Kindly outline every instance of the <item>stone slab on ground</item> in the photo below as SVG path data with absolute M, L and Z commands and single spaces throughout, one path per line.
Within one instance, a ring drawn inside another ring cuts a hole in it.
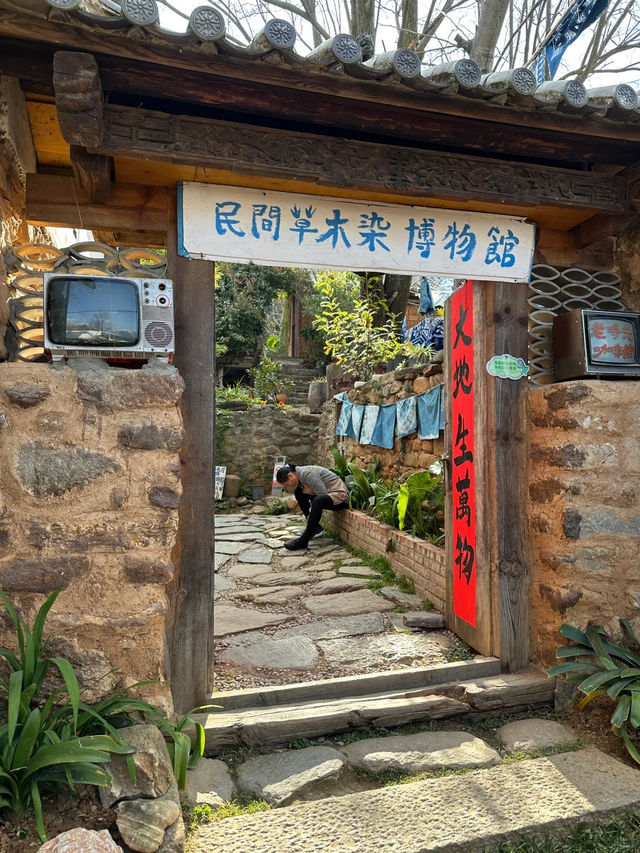
M 218 808 L 222 803 L 230 801 L 235 791 L 235 786 L 227 765 L 223 761 L 203 757 L 194 768 L 188 770 L 185 787 L 180 793 L 180 800 L 191 805 L 207 804 L 214 808 Z
M 346 668 L 361 670 L 365 667 L 390 664 L 409 666 L 417 665 L 422 666 L 443 662 L 449 641 L 442 637 L 419 634 L 388 633 L 373 637 L 365 636 L 317 641 L 327 661 L 335 666 L 342 666 Z
M 122 853 L 122 847 L 116 844 L 108 830 L 95 831 L 82 828 L 75 828 L 62 833 L 48 841 L 38 849 L 37 853 Z
M 393 603 L 376 595 L 370 590 L 366 589 L 353 592 L 341 593 L 332 595 L 316 596 L 303 600 L 304 607 L 315 615 L 324 616 L 346 616 L 378 611 L 381 612 L 395 609 Z
M 273 551 L 269 549 L 260 547 L 248 550 L 246 550 L 239 554 L 238 559 L 240 562 L 270 564 L 273 558 Z
M 218 572 L 217 571 L 229 562 L 231 555 L 215 553 L 214 558 L 214 571 Z
M 237 775 L 239 789 L 246 794 L 250 794 L 263 799 L 275 806 L 283 805 L 315 783 L 339 776 L 345 764 L 345 758 L 340 752 L 330 747 L 315 746 L 301 749 L 263 755 L 251 759 L 240 766 Z M 221 851 L 226 848 L 218 847 Z
M 292 636 L 305 636 L 311 639 L 334 639 L 346 637 L 351 637 L 364 634 L 374 634 L 384 632 L 384 621 L 382 615 L 377 611 L 372 613 L 328 619 L 289 627 L 279 631 L 279 637 Z
M 373 580 L 380 578 L 380 574 L 368 566 L 361 565 L 357 564 L 342 565 L 338 570 L 339 575 L 353 576 L 367 578 Z
M 489 746 L 482 740 L 466 732 L 458 731 L 435 731 L 414 734 L 365 739 L 346 746 L 343 750 L 351 767 L 364 770 L 376 774 L 389 770 L 397 771 L 410 775 L 426 772 L 431 772 L 445 768 L 453 770 L 487 768 L 499 764 L 501 759 L 497 751 Z
M 504 743 L 505 747 L 510 750 L 532 751 L 574 743 L 577 739 L 576 733 L 570 728 L 555 721 L 538 718 L 532 718 L 508 723 L 498 729 L 497 733 Z
M 298 586 L 283 586 L 281 587 L 260 587 L 252 589 L 238 591 L 232 598 L 258 603 L 269 604 L 284 605 L 303 594 L 303 590 Z
M 403 615 L 403 624 L 409 628 L 418 628 L 424 630 L 431 630 L 440 629 L 445 627 L 445 621 L 444 617 L 441 613 L 433 612 L 416 612 Z
M 312 641 L 305 637 L 291 637 L 280 639 L 262 639 L 258 642 L 245 645 L 234 645 L 218 654 L 218 659 L 225 662 L 240 666 L 277 670 L 310 670 L 316 667 L 319 656 L 318 650 Z
M 232 580 L 219 574 L 214 576 L 214 591 L 219 592 L 236 589 L 236 584 Z
M 251 579 L 251 583 L 260 586 L 298 585 L 303 584 L 307 584 L 317 579 L 314 574 L 303 571 L 287 571 L 285 572 L 270 572 L 255 576 Z
M 304 554 L 305 555 L 293 556 L 286 556 L 281 559 L 281 567 L 284 569 L 294 569 L 298 568 L 304 564 L 308 563 L 310 559 L 308 555 Z
M 315 595 L 325 595 L 353 591 L 366 588 L 370 581 L 365 578 L 357 578 L 339 577 L 335 576 L 329 579 L 320 581 L 311 587 L 310 592 Z
M 292 618 L 291 614 L 281 613 L 267 613 L 244 608 L 218 604 L 215 608 L 214 619 L 214 636 L 219 637 L 263 628 L 267 626 L 280 624 Z
M 265 564 L 243 563 L 239 563 L 224 571 L 228 577 L 249 579 L 260 575 L 265 574 Z
M 215 533 L 215 542 L 245 542 L 265 544 L 267 538 L 260 532 L 255 531 L 238 533 L 221 531 Z
M 383 587 L 380 591 L 381 595 L 385 598 L 408 609 L 417 610 L 422 610 L 422 601 L 418 596 L 404 592 L 396 586 Z
M 216 541 L 214 548 L 216 553 L 230 555 L 237 555 L 251 547 L 252 542 L 240 542 Z
M 223 850 L 227 853 L 323 853 L 347 850 L 351 853 L 447 853 L 497 849 L 504 842 L 517 840 L 521 835 L 534 831 L 541 833 L 569 829 L 579 822 L 637 808 L 640 804 L 640 775 L 637 770 L 593 748 L 483 770 L 343 796 L 201 825 L 191 838 L 191 853 L 209 853 L 213 850 Z

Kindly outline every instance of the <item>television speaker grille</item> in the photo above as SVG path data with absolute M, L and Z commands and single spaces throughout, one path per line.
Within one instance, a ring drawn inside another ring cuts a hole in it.
M 147 324 L 144 331 L 144 336 L 147 343 L 154 347 L 168 347 L 173 341 L 173 332 L 172 328 L 168 323 L 160 321 L 155 321 Z

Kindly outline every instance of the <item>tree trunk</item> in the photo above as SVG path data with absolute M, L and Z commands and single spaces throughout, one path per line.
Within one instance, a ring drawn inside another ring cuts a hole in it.
M 482 72 L 486 73 L 492 70 L 495 50 L 500 33 L 509 5 L 510 0 L 486 0 L 482 5 L 476 34 L 471 42 L 469 53 L 470 58 L 478 64 Z
M 417 27 L 418 29 L 418 4 L 417 0 L 403 0 L 401 27 L 397 44 L 398 48 L 408 48 L 416 45 L 418 38 Z
M 384 278 L 384 297 L 388 307 L 389 314 L 393 314 L 398 315 L 398 330 L 400 330 L 407 305 L 412 277 L 407 275 L 386 274 Z
M 351 34 L 356 37 L 366 34 L 370 34 L 375 44 L 375 34 L 376 26 L 375 13 L 376 5 L 375 0 L 351 0 Z

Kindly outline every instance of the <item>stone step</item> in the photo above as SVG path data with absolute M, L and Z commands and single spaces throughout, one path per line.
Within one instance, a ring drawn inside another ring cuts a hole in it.
M 640 806 L 640 775 L 637 770 L 593 748 L 471 771 L 470 772 L 298 804 L 200 825 L 190 839 L 190 853 L 341 853 L 348 850 L 352 853 L 464 853 L 482 850 L 494 850 L 507 841 L 515 842 L 522 834 L 568 831 L 580 821 L 604 819 Z
M 222 747 L 232 745 L 263 746 L 267 744 L 282 745 L 298 739 L 319 737 L 369 726 L 392 727 L 411 722 L 455 717 L 484 716 L 552 704 L 555 684 L 541 671 L 533 671 L 436 684 L 420 688 L 325 700 L 315 699 L 263 708 L 240 709 L 193 716 L 205 729 L 207 755 L 214 753 Z M 221 705 L 219 694 L 214 694 L 213 701 Z
M 317 700 L 327 700 L 403 691 L 452 682 L 464 682 L 474 679 L 500 675 L 501 665 L 498 658 L 478 656 L 469 660 L 411 668 L 282 685 L 216 692 L 211 698 L 211 702 L 221 705 L 225 712 L 295 704 Z

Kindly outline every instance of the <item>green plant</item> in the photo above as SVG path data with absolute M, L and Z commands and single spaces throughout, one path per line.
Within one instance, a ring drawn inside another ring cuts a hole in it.
M 375 462 L 368 466 L 366 470 L 363 470 L 350 461 L 347 466 L 350 474 L 345 477 L 345 483 L 349 491 L 349 507 L 357 509 L 369 509 L 375 505 L 376 499 L 373 484 L 377 482 L 376 473 L 380 463 Z
M 428 538 L 435 542 L 441 541 L 443 534 L 440 524 L 443 518 L 444 504 L 444 488 L 442 476 L 428 471 L 421 471 L 411 475 L 399 490 L 397 506 L 398 514 L 399 529 L 402 530 L 406 527 L 413 533 L 421 538 Z
M 415 589 L 413 581 L 409 579 L 404 576 L 399 576 L 397 582 L 397 586 L 403 593 L 414 595 L 415 593 Z
M 467 660 L 471 659 L 475 656 L 475 652 L 463 641 L 456 637 L 455 637 L 447 650 L 445 658 L 448 663 Z
M 46 840 L 41 803 L 42 791 L 66 785 L 73 793 L 78 784 L 109 785 L 110 778 L 101 765 L 109 760 L 112 753 L 125 755 L 130 774 L 135 778 L 135 766 L 131 758 L 134 748 L 129 746 L 117 730 L 120 726 L 138 722 L 142 714 L 161 727 L 172 741 L 169 745 L 177 781 L 183 788 L 187 767 L 196 764 L 204 750 L 204 729 L 188 715 L 173 724 L 153 705 L 129 696 L 125 690 L 94 705 L 83 703 L 78 681 L 71 663 L 64 658 L 46 657 L 43 636 L 46 618 L 60 591 L 53 592 L 39 609 L 31 629 L 17 612 L 1 588 L 0 595 L 15 630 L 17 651 L 0 647 L 0 656 L 11 670 L 7 680 L 0 680 L 0 701 L 5 702 L 0 714 L 0 812 L 12 819 L 21 818 L 33 807 L 40 839 Z M 47 674 L 52 664 L 58 670 L 64 685 L 44 695 Z M 195 725 L 196 737 L 194 742 L 183 730 L 188 725 Z
M 608 695 L 616 704 L 611 720 L 614 732 L 622 738 L 631 757 L 640 765 L 640 751 L 634 740 L 636 731 L 640 725 L 640 653 L 612 642 L 603 628 L 599 626 L 591 626 L 584 632 L 566 623 L 559 628 L 559 633 L 572 642 L 557 649 L 556 656 L 560 659 L 570 659 L 551 668 L 547 671 L 549 677 L 565 674 L 572 680 L 578 680 L 578 690 L 586 695 L 577 705 L 581 709 L 597 696 Z M 620 622 L 637 649 L 640 644 L 627 619 Z
M 338 477 L 344 480 L 349 473 L 349 462 L 344 455 L 343 456 L 335 445 L 329 448 L 334 460 L 334 466 L 332 470 L 335 472 Z
M 264 513 L 264 515 L 278 516 L 279 515 L 286 514 L 288 511 L 288 507 L 286 503 L 280 499 L 271 502 Z
M 428 598 L 424 598 L 422 601 L 422 609 L 425 611 L 430 612 L 428 611 L 433 611 L 434 607 L 434 605 L 432 601 Z
M 228 411 L 216 408 L 215 431 L 215 445 L 216 455 L 219 456 L 223 449 L 227 434 L 232 424 L 232 416 Z
M 249 372 L 253 379 L 255 390 L 259 396 L 267 400 L 275 401 L 276 394 L 281 393 L 285 393 L 293 387 L 292 382 L 283 376 L 283 366 L 281 362 L 273 360 L 267 356 L 262 356 L 257 367 L 251 368 Z
M 233 799 L 217 808 L 213 814 L 213 820 L 220 820 L 245 814 L 251 814 L 260 811 L 265 811 L 270 810 L 270 806 L 266 801 L 262 800 L 238 797 Z

